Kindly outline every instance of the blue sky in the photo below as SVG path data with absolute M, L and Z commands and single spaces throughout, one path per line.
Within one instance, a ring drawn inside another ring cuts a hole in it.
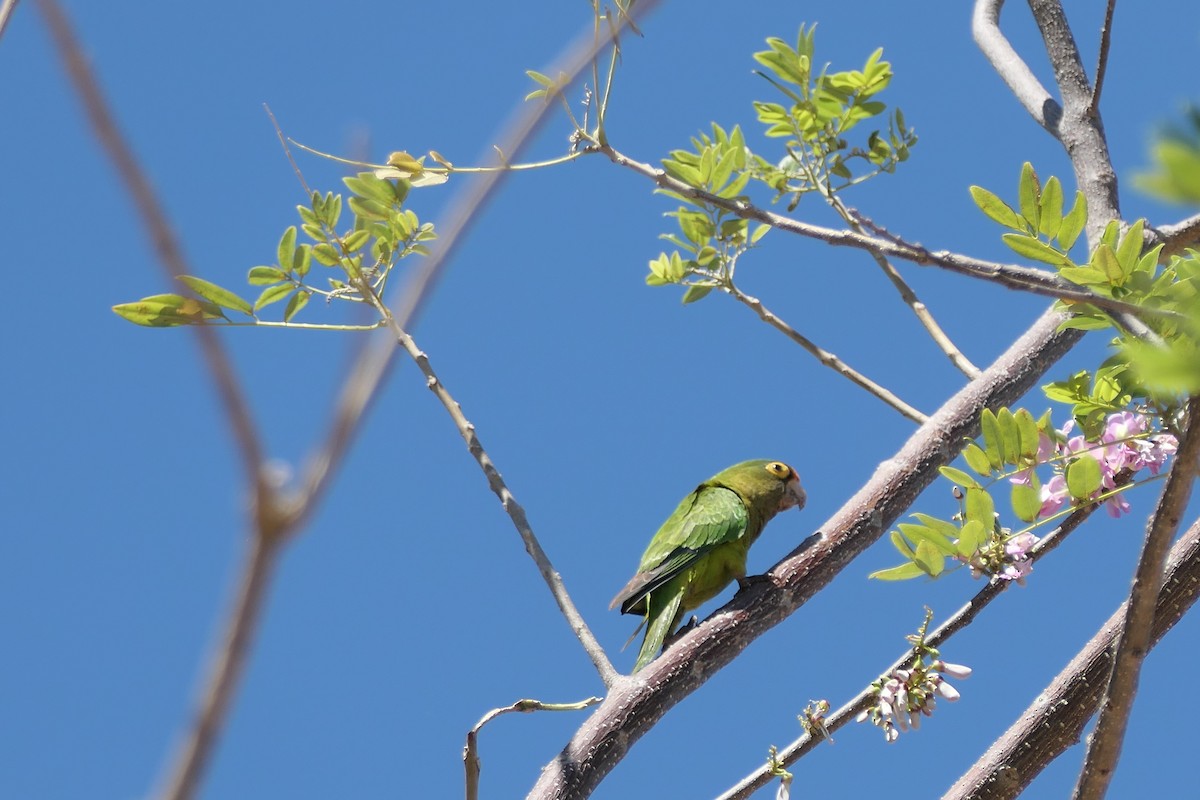
M 0 692 L 0 794 L 7 797 L 143 797 L 154 785 L 188 717 L 245 548 L 245 491 L 231 439 L 189 331 L 138 329 L 111 314 L 110 305 L 169 290 L 125 194 L 89 132 L 32 1 L 23 3 L 0 43 L 1 221 L 11 285 L 0 352 L 7 377 L 1 399 L 5 691 Z M 762 572 L 817 528 L 911 433 L 911 424 L 836 376 L 725 296 L 682 308 L 676 291 L 642 283 L 674 205 L 634 174 L 596 158 L 511 178 L 458 250 L 414 334 L 474 423 L 596 635 L 626 670 L 636 653 L 616 653 L 634 622 L 607 610 L 657 525 L 698 481 L 743 458 L 781 458 L 799 468 L 810 505 L 774 521 L 751 554 L 751 572 Z M 454 429 L 410 364 L 394 370 L 321 510 L 282 560 L 239 698 L 204 788 L 204 797 L 441 797 L 461 794 L 463 734 L 485 711 L 523 698 L 574 701 L 603 690 Z M 459 165 L 477 160 L 531 87 L 525 69 L 544 69 L 589 20 L 586 2 L 388 4 L 297 0 L 284 15 L 261 3 L 66 3 L 100 80 L 200 276 L 241 289 L 247 268 L 268 262 L 302 195 L 261 106 L 268 102 L 288 134 L 319 149 L 347 154 L 437 150 Z M 750 57 L 769 35 L 793 40 L 800 23 L 817 23 L 817 59 L 847 70 L 881 45 L 897 76 L 884 100 L 902 108 L 921 138 L 909 164 L 845 198 L 888 229 L 932 248 L 1013 260 L 966 192 L 975 183 L 1011 198 L 1022 161 L 1071 183 L 1066 155 L 1017 105 L 970 40 L 967 4 L 934 4 L 921 14 L 889 4 L 666 3 L 626 45 L 608 130 L 614 147 L 653 163 L 714 121 L 756 131 L 751 101 L 771 98 Z M 800 732 L 794 716 L 814 697 L 840 705 L 896 658 L 928 603 L 942 620 L 981 587 L 961 574 L 936 583 L 878 584 L 865 575 L 897 560 L 889 545 L 878 543 L 816 598 L 667 716 L 600 787 L 597 798 L 715 796 Z M 898 798 L 927 798 L 946 789 L 1094 632 L 1124 596 L 1154 489 L 1135 494 L 1132 518 L 1088 525 L 944 650 L 946 658 L 976 667 L 958 703 L 891 747 L 869 726 L 847 729 L 793 770 L 805 794 L 853 798 L 882 788 Z M 928 412 L 961 384 L 865 255 L 772 233 L 738 268 L 742 286 L 818 342 Z M 1103 109 L 1126 216 L 1168 223 L 1191 211 L 1161 206 L 1129 188 L 1155 129 L 1198 92 L 1191 75 L 1200 22 L 1191 2 L 1156 3 L 1153 15 L 1119 7 Z M 316 443 L 358 334 L 240 329 L 223 332 L 273 457 L 298 464 Z M 1185 747 L 1192 720 L 1178 711 L 1179 677 L 1195 665 L 1197 622 L 1185 619 L 1150 657 L 1112 796 L 1170 793 L 1193 781 Z M 933 270 L 902 264 L 902 271 L 970 358 L 986 365 L 1046 306 L 1042 300 Z M 504 716 L 481 734 L 484 797 L 520 797 L 585 717 L 576 713 Z M 1025 7 L 1013 3 L 1004 26 L 1044 80 L 1049 70 Z M 1037 779 L 1030 796 L 1061 796 L 1072 784 L 1082 754 L 1076 748 Z M 1067 3 L 1089 65 L 1104 3 Z M 468 178 L 413 192 L 410 207 L 432 222 Z M 556 116 L 527 151 L 531 159 L 562 154 L 570 128 Z M 1050 377 L 1094 366 L 1105 345 L 1098 337 L 1077 349 Z M 340 170 L 313 157 L 300 158 L 310 184 L 338 190 Z M 935 484 L 914 510 L 951 514 L 945 486 Z M 832 214 L 806 198 L 796 215 L 830 225 Z

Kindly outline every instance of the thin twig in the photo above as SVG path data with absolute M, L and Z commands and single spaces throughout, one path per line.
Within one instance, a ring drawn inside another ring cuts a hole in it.
M 941 800 L 1011 800 L 1019 795 L 1044 768 L 1069 748 L 1075 745 L 1101 699 L 1106 675 L 1112 670 L 1114 645 L 1127 611 L 1124 603 L 1100 628 L 1096 634 L 1036 698 L 1020 717 L 943 796 Z M 1172 548 L 1162 588 L 1158 595 L 1153 630 L 1152 645 L 1157 643 L 1200 597 L 1200 521 L 1196 521 Z
M 467 800 L 478 800 L 481 763 L 478 753 L 478 736 L 482 728 L 496 718 L 504 714 L 517 712 L 528 713 L 539 711 L 577 711 L 600 703 L 603 698 L 592 696 L 581 701 L 569 703 L 546 703 L 531 699 L 518 700 L 510 706 L 494 709 L 488 712 L 468 731 L 463 752 L 466 793 Z
M 518 503 L 481 443 L 474 426 L 466 417 L 461 407 L 435 373 L 426 354 L 421 350 L 366 281 L 358 280 L 353 283 L 363 296 L 369 299 L 388 326 L 396 341 L 414 362 L 425 377 L 428 386 L 445 408 L 485 476 L 492 491 L 497 495 L 568 623 L 592 661 L 606 687 L 612 686 L 620 677 L 569 596 L 559 574 L 540 545 L 529 523 L 523 507 Z
M 800 221 L 765 210 L 743 200 L 724 198 L 689 185 L 648 164 L 636 161 L 606 145 L 593 145 L 591 151 L 603 154 L 615 163 L 643 175 L 660 187 L 695 201 L 721 208 L 742 218 L 763 223 L 780 230 L 818 240 L 834 246 L 849 246 L 923 266 L 935 266 L 954 273 L 997 283 L 1008 288 L 1047 297 L 1088 304 L 1110 311 L 1117 317 L 1124 315 L 1165 315 L 1137 305 L 1105 297 L 1071 283 L 1054 273 L 1029 267 L 991 262 L 947 251 L 931 251 L 922 246 L 894 238 L 873 237 L 850 230 L 837 230 Z
M 1074 794 L 1075 800 L 1100 800 L 1105 796 L 1119 758 L 1129 717 L 1136 694 L 1141 665 L 1151 646 L 1156 603 L 1162 583 L 1166 557 L 1190 497 L 1200 461 L 1200 397 L 1189 402 L 1187 426 L 1158 504 L 1148 523 L 1145 540 L 1116 645 L 1112 669 L 1095 728 L 1089 738 L 1085 759 Z
M 930 311 L 892 263 L 882 255 L 876 252 L 870 252 L 873 258 L 937 346 L 963 374 L 972 379 L 979 375 L 980 369 L 970 361 L 954 343 L 938 323 Z M 856 233 L 866 234 L 862 223 L 864 218 L 853 209 L 848 208 L 836 195 L 829 195 L 827 200 L 847 222 Z
M 1101 94 L 1107 69 L 1111 39 L 1113 17 L 1115 10 L 1116 0 L 1108 0 L 1101 35 L 1092 93 L 1088 106 L 1088 113 L 1094 116 L 1098 115 Z
M 975 41 L 998 74 L 1005 82 L 1021 104 L 1037 123 L 1055 135 L 1062 112 L 1061 106 L 1050 94 L 1007 40 L 999 26 L 999 20 L 1004 0 L 977 0 L 972 17 L 972 34 Z
M 863 375 L 842 361 L 838 356 L 823 349 L 802 335 L 764 306 L 758 298 L 746 294 L 730 283 L 722 289 L 752 310 L 765 322 L 783 333 L 800 346 L 815 357 L 818 361 L 878 398 L 911 421 L 921 424 L 927 419 L 926 415 L 903 401 L 891 391 Z
M 927 637 L 925 641 L 931 647 L 939 647 L 969 625 L 987 606 L 1008 588 L 1009 582 L 994 578 L 971 599 Z M 1030 556 L 1035 562 L 1059 545 L 1074 530 L 1099 507 L 1094 504 L 1074 512 L 1064 520 L 1062 524 L 1044 537 L 1030 552 Z M 874 690 L 869 686 L 824 719 L 824 730 L 831 734 L 855 719 L 858 714 L 870 706 L 875 696 Z M 770 765 L 763 765 L 748 775 L 720 796 L 716 800 L 744 800 L 772 781 L 774 777 Z M 776 763 L 785 768 L 793 764 L 825 740 L 824 734 L 818 737 L 806 732 L 776 753 Z M 911 662 L 912 652 L 911 647 L 880 675 L 887 675 Z
M 344 456 L 381 382 L 393 363 L 396 347 L 390 336 L 364 337 L 337 401 L 328 430 L 319 449 L 308 457 L 303 473 L 303 518 L 309 514 L 328 486 L 329 480 Z M 394 316 L 403 329 L 412 329 L 425 303 L 454 251 L 480 216 L 479 211 L 491 198 L 508 175 L 507 171 L 500 170 L 483 174 L 455 199 L 438 226 L 439 239 L 429 256 L 422 260 L 409 284 L 384 298 L 387 306 L 396 309 Z M 499 137 L 498 149 L 511 158 L 516 157 L 530 141 L 555 106 L 551 102 L 526 103 Z M 568 82 L 579 75 L 611 38 L 595 40 L 590 25 L 565 51 L 560 66 L 552 66 L 546 74 L 566 74 Z M 659 0 L 641 0 L 637 4 L 636 19 L 642 19 L 655 9 Z M 633 19 L 622 12 L 620 22 L 614 28 L 614 36 L 633 24 Z

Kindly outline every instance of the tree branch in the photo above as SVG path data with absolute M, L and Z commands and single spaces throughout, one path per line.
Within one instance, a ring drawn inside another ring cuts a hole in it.
M 1149 248 L 1160 244 L 1164 246 L 1160 256 L 1160 261 L 1164 261 L 1188 248 L 1200 245 L 1200 213 L 1176 223 L 1145 229 L 1146 247 Z
M 1095 117 L 1098 113 L 1101 95 L 1107 68 L 1111 41 L 1112 22 L 1115 10 L 1116 0 L 1108 0 L 1106 7 L 1105 17 L 1101 31 L 1101 36 L 1093 89 L 1088 105 L 1088 112 Z
M 964 629 L 994 600 L 1008 589 L 1009 582 L 993 578 L 986 586 L 926 638 L 926 643 L 931 647 L 939 648 L 958 632 Z M 1030 552 L 1031 559 L 1036 562 L 1064 541 L 1066 537 L 1095 512 L 1099 505 L 1093 504 L 1071 513 L 1058 528 L 1046 535 Z M 828 733 L 832 733 L 854 720 L 860 712 L 870 707 L 876 695 L 874 689 L 869 686 L 826 718 L 824 727 Z M 748 775 L 716 800 L 745 800 L 772 781 L 774 777 L 768 765 L 764 765 Z M 807 732 L 777 752 L 776 760 L 781 767 L 789 767 L 821 743 L 824 737 L 818 738 Z M 887 675 L 911 663 L 913 651 L 911 647 L 880 675 Z
M 696 188 L 644 163 L 633 160 L 608 145 L 594 145 L 589 151 L 603 154 L 618 165 L 632 170 L 650 179 L 658 186 L 698 202 L 719 207 L 742 218 L 763 223 L 784 231 L 825 242 L 830 245 L 855 247 L 887 257 L 898 258 L 923 266 L 937 266 L 951 272 L 993 282 L 1008 288 L 1047 297 L 1085 303 L 1113 312 L 1115 316 L 1146 314 L 1147 310 L 1136 305 L 1105 297 L 1073 284 L 1054 273 L 1028 267 L 990 262 L 946 251 L 932 252 L 920 245 L 908 243 L 900 239 L 875 237 L 848 230 L 837 230 L 807 223 L 767 211 L 742 200 L 723 198 Z M 1096 241 L 1106 222 L 1096 228 Z M 1089 218 L 1089 238 L 1095 227 Z
M 868 378 L 842 361 L 838 356 L 820 347 L 805 337 L 764 306 L 758 298 L 745 294 L 731 282 L 723 290 L 752 310 L 765 322 L 786 335 L 790 339 L 812 355 L 822 364 L 830 368 L 891 407 L 908 419 L 919 424 L 927 421 L 927 415 L 909 405 L 888 389 Z
M 524 510 L 510 490 L 484 448 L 472 424 L 466 417 L 461 407 L 435 373 L 426 354 L 421 350 L 366 281 L 361 279 L 354 282 L 355 288 L 372 303 L 401 347 L 410 357 L 426 378 L 428 387 L 443 405 L 486 478 L 492 491 L 496 494 L 551 592 L 560 610 L 594 665 L 605 687 L 612 686 L 619 676 L 568 594 L 560 575 L 555 569 L 534 534 Z
M 679 639 L 637 675 L 618 680 L 606 699 L 571 739 L 562 752 L 545 767 L 530 798 L 585 798 L 622 757 L 663 715 L 741 653 L 754 639 L 792 614 L 867 547 L 879 538 L 937 475 L 937 468 L 957 455 L 962 438 L 978 432 L 980 410 L 1014 402 L 1079 338 L 1078 332 L 1056 330 L 1063 316 L 1048 311 L 978 378 L 957 393 L 917 431 L 894 457 L 883 462 L 870 481 L 821 528 L 822 537 L 797 549 L 769 571 L 767 580 L 756 582 Z
M 1151 646 L 1156 602 L 1162 585 L 1164 565 L 1170 546 L 1190 497 L 1200 459 L 1200 398 L 1193 398 L 1189 405 L 1187 426 L 1158 504 L 1148 523 L 1145 540 L 1115 648 L 1113 667 L 1095 728 L 1089 738 L 1084 764 L 1074 794 L 1075 800 L 1102 800 L 1106 793 L 1121 752 L 1129 715 L 1136 695 L 1141 665 Z
M 943 796 L 941 800 L 1009 800 L 1018 796 L 1048 764 L 1076 743 L 1101 699 L 1107 674 L 1112 670 L 1113 649 L 1126 613 L 1124 603 L 1101 627 L 1097 633 L 1034 701 L 1023 714 Z M 1200 595 L 1200 521 L 1196 521 L 1172 548 L 1162 588 L 1158 595 L 1151 644 L 1156 644 L 1188 610 Z
M 1010 44 L 999 27 L 999 18 L 1005 0 L 977 0 L 972 19 L 972 33 L 974 40 L 998 74 L 1005 82 L 1021 104 L 1037 123 L 1055 135 L 1062 112 L 1061 106 L 1049 93 Z

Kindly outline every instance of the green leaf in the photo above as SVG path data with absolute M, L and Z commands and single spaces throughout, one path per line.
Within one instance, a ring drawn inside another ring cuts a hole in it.
M 976 472 L 983 476 L 990 476 L 992 469 L 990 461 L 985 451 L 972 441 L 963 448 L 962 455 L 968 466 Z
M 1029 230 L 1018 214 L 999 197 L 995 194 L 981 187 L 972 185 L 969 190 L 974 201 L 983 213 L 994 221 L 1008 228 L 1019 231 Z
M 1057 236 L 1060 246 L 1064 252 L 1070 251 L 1085 226 L 1087 217 L 1087 210 L 1086 201 L 1082 192 L 1077 190 L 1074 203 L 1071 209 L 1063 219 L 1060 225 Z
M 952 540 L 938 531 L 920 524 L 906 523 L 901 523 L 896 527 L 911 541 L 915 543 L 927 541 L 941 552 L 947 555 L 953 555 L 956 551 Z
M 269 287 L 263 290 L 255 302 L 254 307 L 255 311 L 260 310 L 270 304 L 279 301 L 297 289 L 294 285 L 289 283 Z
M 1038 518 L 1042 504 L 1039 492 L 1034 486 L 1027 484 L 1012 484 L 1011 497 L 1012 508 L 1017 518 L 1025 522 L 1033 522 Z
M 298 247 L 296 253 L 293 263 L 293 270 L 299 278 L 304 278 L 310 270 L 312 258 L 312 249 L 310 245 L 305 244 Z
M 156 295 L 136 302 L 120 304 L 112 306 L 113 311 L 126 320 L 145 327 L 172 327 L 203 322 L 206 317 L 202 304 L 195 299 L 176 295 Z
M 693 284 L 688 287 L 683 295 L 681 300 L 682 304 L 689 304 L 697 301 L 708 295 L 714 287 L 710 284 Z
M 250 268 L 247 280 L 250 285 L 270 285 L 287 279 L 287 274 L 282 270 L 275 267 L 267 266 L 258 266 Z
M 951 481 L 951 482 L 964 488 L 979 488 L 980 484 L 969 474 L 961 470 L 948 466 L 943 466 L 939 468 L 940 474 Z
M 340 262 L 340 254 L 333 246 L 326 242 L 320 242 L 313 246 L 312 251 L 312 256 L 321 264 L 327 266 L 337 266 Z
M 911 560 L 915 554 L 905 538 L 897 531 L 890 532 L 890 539 L 892 544 L 900 553 L 905 558 Z
M 391 206 L 397 202 L 397 196 L 392 182 L 381 178 L 370 172 L 362 172 L 353 177 L 343 177 L 343 182 L 356 196 L 373 201 L 386 208 Z
M 366 230 L 357 230 L 346 236 L 343 240 L 343 246 L 347 252 L 353 252 L 359 250 L 366 244 L 370 237 L 370 232 Z
M 284 322 L 290 322 L 295 315 L 306 306 L 312 294 L 306 291 L 299 291 L 290 298 L 284 312 Z
M 960 534 L 959 526 L 949 521 L 940 519 L 923 513 L 914 513 L 912 516 L 924 525 L 940 533 L 948 539 L 952 539 L 957 538 Z
M 1030 225 L 1030 230 L 1035 231 L 1040 230 L 1040 213 L 1039 200 L 1041 191 L 1039 181 L 1036 173 L 1030 162 L 1025 162 L 1022 167 L 1019 183 L 1019 207 L 1022 215 Z
M 1020 459 L 1020 439 L 1016 419 L 1012 412 L 1007 408 L 1001 408 L 996 415 L 1000 435 L 1001 457 L 1004 464 L 1017 465 Z
M 253 316 L 253 309 L 249 303 L 232 292 L 198 277 L 185 275 L 178 278 L 199 296 L 219 306 L 239 312 L 249 316 Z
M 889 581 L 898 581 L 911 579 L 925 576 L 928 573 L 915 563 L 907 563 L 898 566 L 881 570 L 872 573 L 867 577 L 870 579 Z
M 1096 248 L 1091 260 L 1092 267 L 1104 275 L 1107 283 L 1114 286 L 1120 285 L 1123 281 L 1123 270 L 1116 254 L 1107 244 L 1101 244 Z
M 1090 455 L 1084 454 L 1071 461 L 1067 466 L 1065 475 L 1068 490 L 1073 499 L 1081 502 L 1088 500 L 1100 488 L 1102 477 L 1100 467 L 1096 459 Z
M 989 531 L 993 528 L 995 523 L 994 510 L 994 502 L 988 492 L 981 488 L 973 487 L 967 489 L 964 509 L 966 520 L 976 520 Z
M 933 577 L 937 577 L 944 569 L 945 556 L 932 544 L 925 539 L 917 543 L 914 561 L 923 571 Z
M 1136 267 L 1144 246 L 1144 222 L 1141 218 L 1131 225 L 1121 241 L 1115 252 L 1116 259 L 1120 266 L 1122 279 L 1118 285 L 1122 285 L 1125 279 L 1131 275 Z
M 968 559 L 986 542 L 990 530 L 976 520 L 968 520 L 961 530 L 959 538 L 956 544 L 956 554 Z
M 1019 434 L 1020 452 L 1023 457 L 1032 459 L 1036 457 L 1040 444 L 1040 436 L 1036 420 L 1028 410 L 1022 408 L 1017 411 L 1015 416 Z
M 288 270 L 293 264 L 296 245 L 296 240 L 297 230 L 295 226 L 289 226 L 283 234 L 277 248 L 277 264 L 284 270 Z
M 1007 246 L 1019 255 L 1029 259 L 1049 264 L 1056 267 L 1069 266 L 1073 264 L 1070 258 L 1059 252 L 1049 245 L 1035 238 L 1023 234 L 1010 233 L 1001 235 L 1001 238 Z
M 1060 229 L 1063 217 L 1063 194 L 1061 184 L 1056 176 L 1051 176 L 1042 191 L 1039 201 L 1039 210 L 1040 216 L 1039 231 L 1050 239 L 1054 239 Z
M 981 432 L 984 442 L 984 449 L 992 469 L 998 469 L 1004 464 L 1001 435 L 996 415 L 989 409 L 984 408 L 981 414 Z

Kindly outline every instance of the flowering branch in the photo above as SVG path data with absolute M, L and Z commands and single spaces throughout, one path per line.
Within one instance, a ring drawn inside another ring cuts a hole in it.
M 1123 604 L 1101 627 L 1097 633 L 1033 702 L 1020 717 L 943 796 L 941 800 L 1009 800 L 1016 797 L 1049 764 L 1066 750 L 1076 744 L 1102 697 L 1106 678 L 1114 663 L 1113 648 L 1126 614 L 1127 604 Z M 1150 646 L 1154 646 L 1189 609 L 1200 595 L 1200 523 L 1198 519 L 1172 548 L 1161 589 L 1158 593 Z
M 1193 398 L 1189 405 L 1187 427 L 1158 505 L 1148 524 L 1146 537 L 1113 655 L 1113 667 L 1095 729 L 1089 738 L 1086 757 L 1074 794 L 1075 800 L 1101 800 L 1106 792 L 1120 754 L 1129 715 L 1136 693 L 1141 664 L 1152 643 L 1156 601 L 1162 584 L 1164 563 L 1171 543 L 1190 497 L 1200 460 L 1200 398 Z

